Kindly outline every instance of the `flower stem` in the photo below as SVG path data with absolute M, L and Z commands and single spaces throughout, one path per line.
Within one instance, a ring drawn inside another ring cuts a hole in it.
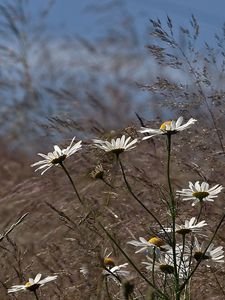
M 73 187 L 75 193 L 80 203 L 84 206 L 84 204 L 78 192 L 78 190 L 77 190 L 75 185 L 68 171 L 63 163 L 64 162 L 60 162 L 60 164 L 62 168 L 66 174 L 69 179 L 69 180 Z
M 197 223 L 200 219 L 202 213 L 203 207 L 203 200 L 200 200 L 200 205 L 199 212 L 197 217 L 197 221 L 196 221 Z
M 36 300 L 39 300 L 39 298 L 36 291 L 33 291 L 34 295 Z
M 160 227 L 170 242 L 171 242 L 171 239 L 169 235 L 157 217 L 148 209 L 134 193 L 130 185 L 127 180 L 123 165 L 122 164 L 121 160 L 118 157 L 118 160 L 122 173 L 124 180 L 124 181 L 129 192 L 138 203 L 150 214 Z
M 177 265 L 176 250 L 176 205 L 172 188 L 171 180 L 170 175 L 170 171 L 171 151 L 171 134 L 167 134 L 167 177 L 169 192 L 170 197 L 170 201 L 169 206 L 172 219 L 172 248 L 173 256 L 174 270 L 175 298 L 177 300 L 181 299 L 180 298 L 179 285 L 179 277 Z

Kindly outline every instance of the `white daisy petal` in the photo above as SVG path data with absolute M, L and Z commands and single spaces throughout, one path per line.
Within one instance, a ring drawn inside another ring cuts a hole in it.
M 152 137 L 156 135 L 173 134 L 183 130 L 187 129 L 193 124 L 197 121 L 196 120 L 192 118 L 188 120 L 188 122 L 182 125 L 181 125 L 183 121 L 183 117 L 179 117 L 177 121 L 171 120 L 173 121 L 167 121 L 162 124 L 159 129 L 156 129 L 141 127 L 141 130 L 139 130 L 140 133 L 149 134 L 149 136 L 146 136 L 141 139 L 144 140 L 145 140 Z
M 196 183 L 189 182 L 189 189 L 184 189 L 176 191 L 176 194 L 183 198 L 183 201 L 189 200 L 193 200 L 194 201 L 192 205 L 193 207 L 197 202 L 204 201 L 214 202 L 214 198 L 218 197 L 218 194 L 222 191 L 223 187 L 222 186 L 218 184 L 210 188 L 209 189 L 209 184 L 205 182 L 202 182 L 200 185 L 199 181 L 195 182 Z
M 122 152 L 130 150 L 136 147 L 136 145 L 135 144 L 139 141 L 136 139 L 130 142 L 131 137 L 128 137 L 127 140 L 124 134 L 121 138 L 113 139 L 112 138 L 111 142 L 102 140 L 98 140 L 94 139 L 93 138 L 94 146 L 99 148 L 107 152 L 111 152 L 116 154 L 120 154 Z
M 53 152 L 49 152 L 47 155 L 40 153 L 37 154 L 43 158 L 45 159 L 32 164 L 31 167 L 39 166 L 41 166 L 34 170 L 36 171 L 39 170 L 46 168 L 41 174 L 42 175 L 53 166 L 58 166 L 60 162 L 61 163 L 68 157 L 75 153 L 76 152 L 81 149 L 82 146 L 81 145 L 82 141 L 80 141 L 73 145 L 75 138 L 75 136 L 68 147 L 64 149 L 60 149 L 60 147 L 56 145 L 54 146 L 54 150 Z
M 23 290 L 26 291 L 34 291 L 43 285 L 47 283 L 56 279 L 58 277 L 56 276 L 48 276 L 45 278 L 41 280 L 40 280 L 42 275 L 39 273 L 35 276 L 34 280 L 33 278 L 29 278 L 29 280 L 26 284 L 22 285 L 15 285 L 8 289 L 8 293 L 13 293 L 18 292 Z

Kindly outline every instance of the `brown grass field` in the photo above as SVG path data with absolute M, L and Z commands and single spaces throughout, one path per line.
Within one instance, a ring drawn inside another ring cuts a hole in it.
M 116 263 L 123 263 L 127 261 L 120 252 L 109 240 L 91 217 L 87 217 L 73 192 L 72 187 L 60 167 L 52 168 L 42 176 L 35 174 L 29 165 L 37 159 L 36 154 L 31 158 L 21 154 L 15 155 L 2 151 L 1 160 L 1 186 L 0 197 L 1 230 L 3 231 L 25 213 L 30 213 L 21 224 L 1 242 L 1 300 L 8 299 L 32 299 L 33 294 L 29 292 L 7 295 L 7 288 L 14 284 L 26 282 L 29 276 L 34 276 L 39 272 L 45 275 L 58 274 L 58 280 L 40 289 L 40 299 L 108 299 L 102 287 L 102 267 L 101 258 L 105 248 L 111 251 Z M 140 236 L 147 238 L 153 234 L 158 229 L 154 221 L 132 197 L 128 192 L 122 178 L 121 172 L 113 157 L 106 155 L 91 146 L 91 141 L 84 141 L 84 149 L 66 160 L 66 164 L 82 197 L 88 204 L 121 246 L 139 264 L 141 260 L 141 255 L 135 255 L 131 245 L 127 245 L 127 241 Z M 166 161 L 166 155 L 162 137 L 148 141 L 142 142 L 132 151 L 123 153 L 121 157 L 129 181 L 133 189 L 147 207 L 158 216 L 163 224 L 169 223 L 165 205 L 161 200 L 160 190 L 166 187 L 165 173 Z M 207 179 L 210 184 L 217 183 L 223 184 L 223 164 L 212 156 L 211 144 L 205 151 L 205 156 L 197 155 L 199 127 L 174 136 L 172 156 L 172 176 L 174 189 L 185 187 L 188 181 L 203 180 Z M 224 265 L 216 264 L 211 269 L 201 265 L 192 281 L 192 299 L 223 299 L 224 279 L 225 272 Z M 207 204 L 204 213 L 204 218 L 209 225 L 204 233 L 210 237 L 224 210 L 224 192 L 212 203 Z M 185 202 L 179 201 L 179 218 L 183 220 L 196 214 L 196 208 L 192 208 L 189 201 Z M 91 178 L 90 173 L 98 163 L 102 163 L 105 173 L 105 178 L 113 187 L 113 189 L 100 180 Z M 135 271 L 129 266 L 135 285 L 145 293 L 146 286 Z M 225 246 L 224 229 L 224 224 L 220 229 L 214 243 Z M 110 287 L 113 295 L 118 295 L 116 299 L 121 299 L 119 287 L 113 283 Z M 132 127 L 121 131 L 137 137 L 136 128 Z M 88 269 L 88 274 L 86 278 L 78 271 L 84 264 Z M 46 203 L 50 203 L 58 212 L 49 207 Z

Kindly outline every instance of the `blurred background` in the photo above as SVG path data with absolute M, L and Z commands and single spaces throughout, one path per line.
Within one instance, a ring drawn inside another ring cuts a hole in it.
M 224 1 L 203 1 L 129 0 L 98 1 L 94 0 L 66 0 L 40 0 L 36 1 L 22 0 L 3 0 L 0 4 L 0 86 L 0 96 L 1 148 L 14 153 L 19 151 L 33 156 L 36 151 L 45 151 L 53 144 L 75 136 L 85 139 L 96 137 L 106 131 L 115 130 L 134 123 L 140 127 L 140 119 L 145 120 L 165 119 L 178 114 L 190 116 L 202 115 L 209 127 L 216 131 L 221 145 L 221 130 L 216 123 L 216 118 L 219 122 L 224 111 L 222 106 L 224 79 L 224 5 Z

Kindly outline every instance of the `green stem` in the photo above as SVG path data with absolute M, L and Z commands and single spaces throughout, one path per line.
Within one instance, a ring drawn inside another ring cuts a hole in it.
M 170 175 L 170 171 L 171 151 L 171 134 L 167 134 L 167 178 L 169 191 L 170 199 L 170 209 L 172 220 L 172 247 L 173 257 L 174 269 L 175 289 L 175 299 L 178 300 L 180 299 L 179 286 L 179 276 L 177 267 L 176 248 L 176 206 L 175 199 L 173 193 L 171 180 Z
M 68 171 L 63 163 L 64 162 L 61 162 L 59 163 L 69 179 L 69 180 L 72 185 L 76 195 L 81 204 L 84 206 L 84 204 L 79 194 L 77 189 L 76 188 L 74 183 Z
M 203 205 L 203 200 L 200 200 L 200 205 L 199 212 L 197 218 L 197 223 L 199 221 L 202 213 Z
M 170 243 L 171 241 L 171 239 L 169 235 L 166 230 L 165 230 L 163 226 L 156 216 L 148 209 L 134 193 L 130 185 L 127 180 L 126 175 L 121 161 L 118 157 L 118 160 L 122 173 L 124 180 L 124 181 L 129 192 L 138 203 L 150 214 L 160 227 L 165 235 L 169 241 Z

